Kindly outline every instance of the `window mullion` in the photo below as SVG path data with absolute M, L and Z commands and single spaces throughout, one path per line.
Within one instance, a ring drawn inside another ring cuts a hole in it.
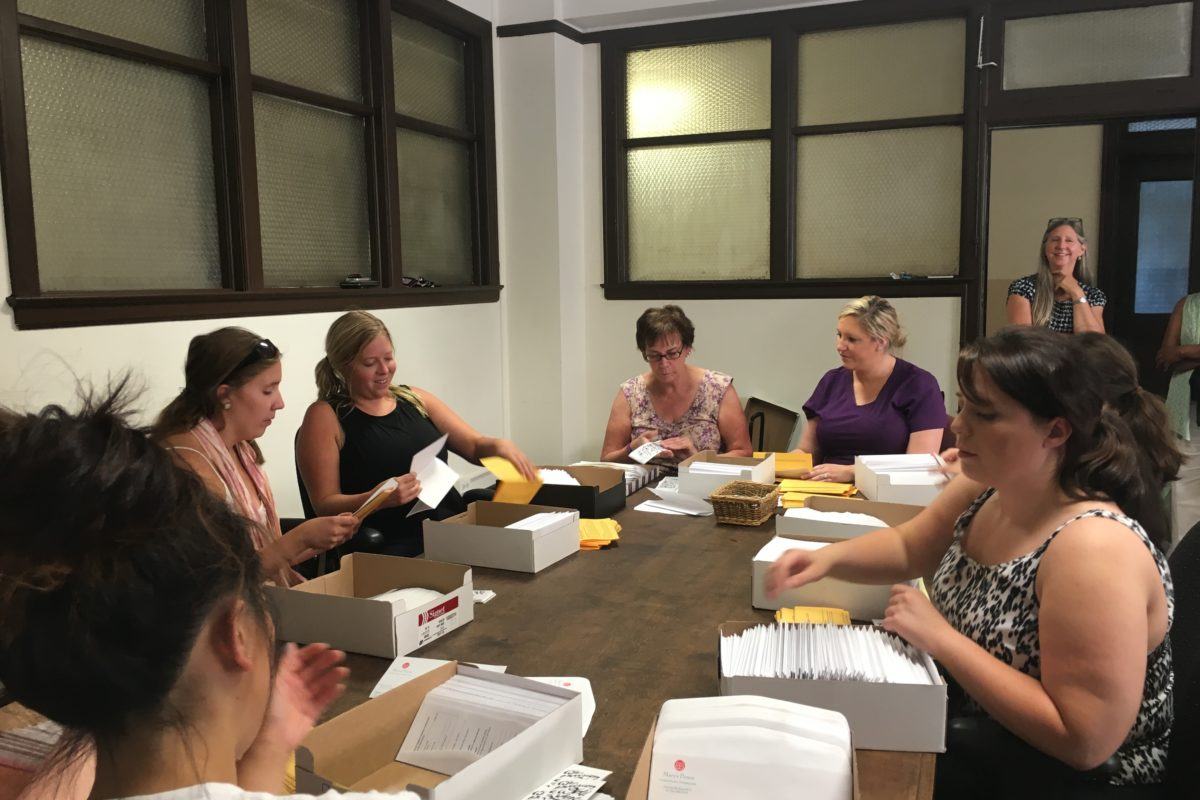
M 363 16 L 367 23 L 364 27 L 363 51 L 366 62 L 364 73 L 364 87 L 368 87 L 368 101 L 374 111 L 368 127 L 368 180 L 370 184 L 370 218 L 373 228 L 374 253 L 376 276 L 383 287 L 399 286 L 402 275 L 399 232 L 399 211 L 395 127 L 393 122 L 395 109 L 390 1 L 386 0 L 364 0 Z
M 34 222 L 31 172 L 29 156 L 20 49 L 20 34 L 17 19 L 17 0 L 0 0 L 0 107 L 3 111 L 3 123 L 0 128 L 0 156 L 3 160 L 7 246 L 10 268 L 12 295 L 17 296 L 34 296 L 40 294 Z
M 771 114 L 770 211 L 770 280 L 780 282 L 790 280 L 794 273 L 795 195 L 795 148 L 791 131 L 795 127 L 797 96 L 796 60 L 798 36 L 790 27 L 781 27 L 772 34 L 771 83 Z

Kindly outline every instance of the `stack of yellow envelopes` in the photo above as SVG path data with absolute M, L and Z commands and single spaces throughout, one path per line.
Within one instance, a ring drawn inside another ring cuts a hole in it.
M 526 480 L 512 463 L 503 457 L 486 457 L 479 460 L 482 465 L 486 468 L 496 477 L 498 481 L 493 499 L 494 502 L 502 502 L 518 504 L 529 504 L 543 484 L 542 480 L 532 481 Z
M 796 452 L 775 452 L 775 473 L 777 478 L 801 478 L 811 472 L 813 466 L 812 455 L 808 453 Z M 753 458 L 764 458 L 771 454 L 766 452 L 754 452 Z
M 809 497 L 816 496 L 849 497 L 858 493 L 855 485 L 851 483 L 837 483 L 825 481 L 819 481 L 792 479 L 785 479 L 780 482 L 781 504 L 784 508 L 792 508 L 803 507 L 805 502 Z
M 585 519 L 580 519 L 580 550 L 598 550 L 614 544 L 619 538 L 621 527 L 615 520 L 609 518 L 599 519 Z
M 844 609 L 828 607 L 797 606 L 781 608 L 776 612 L 775 621 L 781 623 L 796 623 L 842 625 L 849 625 L 851 620 L 848 612 Z

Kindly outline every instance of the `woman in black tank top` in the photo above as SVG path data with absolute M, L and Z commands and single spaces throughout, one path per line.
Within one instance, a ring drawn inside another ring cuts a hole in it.
M 332 513 L 327 510 L 355 511 L 381 483 L 395 477 L 399 486 L 363 524 L 384 533 L 386 554 L 412 556 L 423 552 L 422 523 L 427 518 L 441 519 L 466 510 L 461 496 L 452 489 L 435 509 L 408 517 L 421 488 L 410 471 L 413 456 L 446 433 L 447 445 L 438 456 L 445 461 L 449 450 L 470 461 L 492 455 L 508 458 L 527 478 L 536 476 L 536 468 L 511 441 L 481 435 L 432 393 L 417 388 L 393 385 L 396 364 L 391 337 L 381 320 L 366 312 L 356 311 L 345 314 L 333 323 L 326 337 L 326 356 L 315 368 L 319 400 L 309 408 L 299 434 L 297 456 L 304 483 L 316 513 Z

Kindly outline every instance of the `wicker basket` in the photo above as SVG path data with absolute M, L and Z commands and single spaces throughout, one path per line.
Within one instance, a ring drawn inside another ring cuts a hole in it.
M 777 486 L 745 481 L 733 481 L 721 486 L 710 495 L 709 499 L 712 504 L 717 522 L 721 523 L 748 526 L 758 526 L 772 518 L 776 511 L 779 494 Z

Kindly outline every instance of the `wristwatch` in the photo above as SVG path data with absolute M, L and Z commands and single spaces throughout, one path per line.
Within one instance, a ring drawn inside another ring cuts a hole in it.
M 1088 304 L 1088 300 L 1086 294 L 1071 302 L 1077 304 Z

